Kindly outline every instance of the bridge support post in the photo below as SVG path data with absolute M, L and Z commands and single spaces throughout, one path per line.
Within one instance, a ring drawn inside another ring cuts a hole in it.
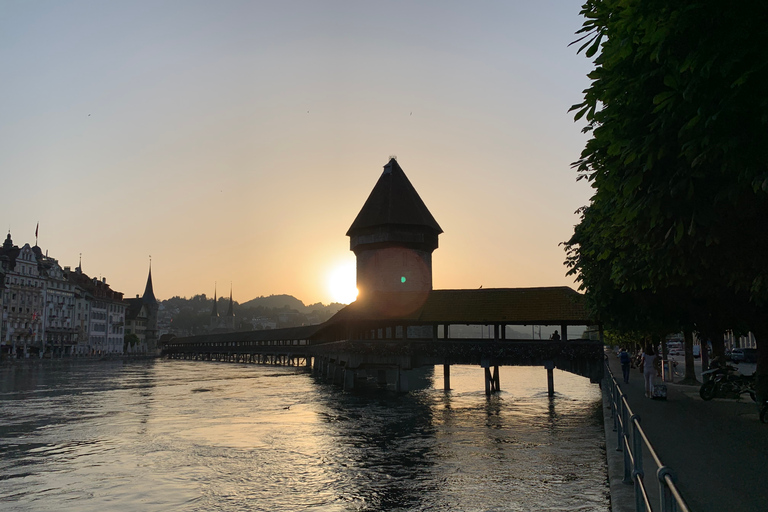
M 445 364 L 443 365 L 444 375 L 444 391 L 450 391 L 450 364 Z
M 408 376 L 406 372 L 403 372 L 398 369 L 398 373 L 397 392 L 409 392 L 409 387 Z
M 355 386 L 355 377 L 356 379 L 355 371 L 350 368 L 343 368 L 343 389 L 346 391 L 353 390 Z
M 547 371 L 548 395 L 549 397 L 553 397 L 555 392 L 554 389 L 554 382 L 553 371 L 555 366 L 553 361 L 544 361 L 544 365 Z
M 481 365 L 484 369 L 485 392 L 486 396 L 490 396 L 492 393 L 500 391 L 500 383 L 498 365 L 493 365 L 493 373 L 491 370 L 491 361 L 486 359 L 487 360 L 481 360 Z

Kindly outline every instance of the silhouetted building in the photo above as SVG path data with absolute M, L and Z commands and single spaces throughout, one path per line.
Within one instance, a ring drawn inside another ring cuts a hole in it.
M 357 284 L 360 299 L 373 292 L 429 292 L 432 288 L 432 253 L 438 246 L 438 235 L 443 232 L 394 158 L 384 166 L 383 173 L 347 233 L 350 238 L 350 249 L 356 254 Z
M 233 301 L 232 289 L 230 290 L 230 294 L 228 308 L 226 313 L 222 318 L 218 312 L 218 306 L 217 291 L 215 287 L 213 303 L 209 325 L 209 332 L 230 332 L 235 331 L 235 319 Z
M 158 316 L 159 304 L 156 299 L 153 290 L 151 267 L 150 267 L 144 293 L 140 298 L 137 293 L 136 298 L 126 300 L 129 306 L 126 315 L 126 335 L 135 334 L 139 341 L 139 346 L 129 350 L 154 354 L 157 348 L 158 330 Z

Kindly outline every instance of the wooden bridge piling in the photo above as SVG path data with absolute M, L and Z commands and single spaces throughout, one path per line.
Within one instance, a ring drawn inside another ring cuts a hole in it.
M 548 395 L 550 397 L 554 397 L 554 377 L 553 372 L 555 365 L 553 361 L 544 361 L 544 365 L 547 371 Z

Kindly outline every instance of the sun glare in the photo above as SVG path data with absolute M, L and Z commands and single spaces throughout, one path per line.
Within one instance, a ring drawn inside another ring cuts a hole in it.
M 332 300 L 339 303 L 348 304 L 354 301 L 358 295 L 358 291 L 356 287 L 356 264 L 353 259 L 352 261 L 346 262 L 339 264 L 332 269 L 328 275 L 327 280 L 327 288 Z

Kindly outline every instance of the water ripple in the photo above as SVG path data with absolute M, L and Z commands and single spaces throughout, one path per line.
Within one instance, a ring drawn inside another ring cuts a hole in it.
M 115 362 L 0 367 L 0 478 L 3 482 L 0 498 L 3 510 L 152 511 L 347 511 L 525 510 L 608 511 L 609 505 L 605 480 L 604 440 L 594 414 L 600 390 L 579 377 L 556 373 L 556 381 L 562 384 L 554 400 L 546 395 L 546 372 L 529 368 L 501 369 L 503 392 L 487 400 L 482 389 L 482 369 L 452 367 L 452 392 L 431 388 L 405 395 L 344 393 L 301 372 L 265 366 L 164 361 Z

